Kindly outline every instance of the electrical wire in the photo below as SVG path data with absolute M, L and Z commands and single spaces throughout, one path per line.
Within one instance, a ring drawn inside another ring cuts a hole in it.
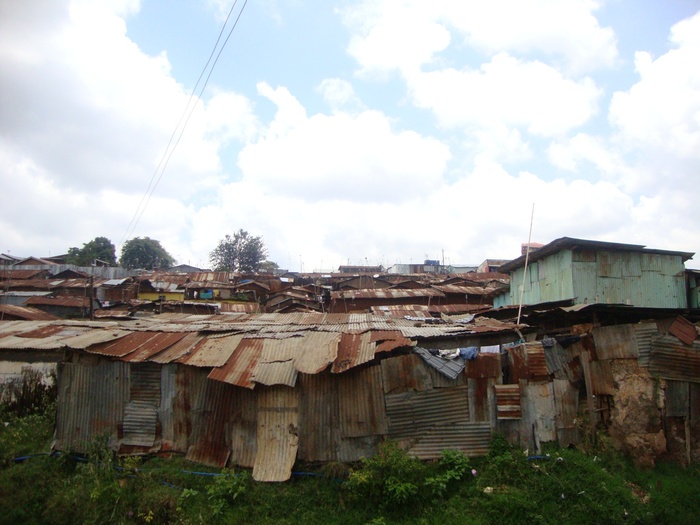
M 162 177 L 169 162 L 183 135 L 189 121 L 206 88 L 215 67 L 224 49 L 237 25 L 248 2 L 245 0 L 220 49 L 219 43 L 239 0 L 234 0 L 207 61 L 200 74 L 177 124 L 174 129 L 164 152 L 150 180 L 146 190 L 140 201 L 132 218 L 128 225 L 120 242 L 120 245 L 133 234 L 139 222 L 149 203 L 152 196 Z M 201 88 L 195 99 L 198 87 L 208 68 L 209 71 Z M 209 65 L 216 52 L 216 58 L 209 69 Z M 172 143 L 177 134 L 177 139 Z

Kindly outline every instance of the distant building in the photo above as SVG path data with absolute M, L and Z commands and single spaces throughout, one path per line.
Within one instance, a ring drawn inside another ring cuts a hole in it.
M 384 272 L 384 268 L 380 265 L 378 266 L 368 266 L 356 265 L 358 266 L 347 265 L 345 266 L 341 265 L 338 269 L 338 273 L 354 274 L 365 273 L 380 273 Z
M 510 261 L 507 260 L 494 259 L 486 259 L 477 267 L 476 272 L 477 273 L 500 272 L 500 266 Z

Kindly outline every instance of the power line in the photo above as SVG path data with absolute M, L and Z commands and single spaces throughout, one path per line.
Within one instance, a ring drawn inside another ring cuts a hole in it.
M 128 225 L 122 238 L 120 244 L 132 235 L 148 205 L 152 196 L 162 177 L 169 162 L 183 135 L 189 121 L 207 85 L 215 67 L 224 49 L 237 25 L 248 2 L 245 0 L 229 32 L 220 48 L 216 53 L 219 43 L 238 1 L 235 0 L 227 16 L 207 61 L 201 72 L 180 118 L 171 135 L 165 150 L 154 172 L 151 177 L 147 188 L 131 220 Z M 210 69 L 203 84 L 193 103 L 197 89 L 207 69 Z M 173 145 L 173 141 L 179 129 L 180 131 Z M 216 52 L 213 64 L 209 66 Z

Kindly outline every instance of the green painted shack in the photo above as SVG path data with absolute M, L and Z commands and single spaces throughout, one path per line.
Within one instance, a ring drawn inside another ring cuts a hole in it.
M 576 304 L 621 304 L 639 307 L 685 309 L 689 307 L 688 300 L 685 261 L 692 258 L 695 253 L 652 249 L 648 249 L 642 245 L 625 244 L 561 237 L 526 256 L 524 255 L 501 266 L 499 271 L 510 274 L 510 289 L 494 299 L 494 307 L 519 304 L 522 292 L 522 304 L 527 305 L 569 300 Z

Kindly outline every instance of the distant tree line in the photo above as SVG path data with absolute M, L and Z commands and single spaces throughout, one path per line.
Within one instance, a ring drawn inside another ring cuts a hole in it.
M 168 253 L 158 240 L 147 237 L 136 237 L 125 242 L 121 249 L 119 261 L 117 261 L 115 245 L 107 237 L 98 237 L 84 244 L 82 248 L 74 247 L 68 249 L 67 262 L 79 266 L 121 266 L 126 269 L 163 270 L 171 268 L 176 262 L 174 257 Z M 262 271 L 271 272 L 279 268 L 275 262 L 266 260 L 268 253 L 261 236 L 250 235 L 247 231 L 240 229 L 232 235 L 226 235 L 209 254 L 209 259 L 215 271 L 232 271 L 253 273 Z

